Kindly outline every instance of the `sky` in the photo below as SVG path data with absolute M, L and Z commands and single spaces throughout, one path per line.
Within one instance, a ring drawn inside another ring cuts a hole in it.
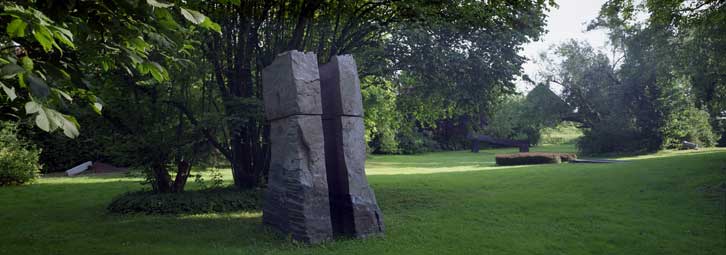
M 524 46 L 524 51 L 520 53 L 530 60 L 523 65 L 524 73 L 537 82 L 538 71 L 545 68 L 540 64 L 536 63 L 540 52 L 547 51 L 551 45 L 555 45 L 573 38 L 575 39 L 588 41 L 595 49 L 605 49 L 607 38 L 606 34 L 604 30 L 586 31 L 587 23 L 597 17 L 600 9 L 605 0 L 555 0 L 560 7 L 551 9 L 548 14 L 546 27 L 547 33 L 538 41 L 529 43 Z M 524 92 L 531 90 L 534 85 L 518 80 L 517 85 L 519 91 Z

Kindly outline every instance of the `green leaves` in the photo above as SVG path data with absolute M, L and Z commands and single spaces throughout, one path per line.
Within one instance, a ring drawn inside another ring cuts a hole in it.
M 58 27 L 54 27 L 53 34 L 55 38 L 56 39 L 57 39 L 62 43 L 70 47 L 75 49 L 75 46 L 72 41 L 73 41 L 73 37 L 72 33 L 68 30 L 63 28 Z
M 154 78 L 158 81 L 170 80 L 169 79 L 169 75 L 166 69 L 158 63 L 151 61 L 149 70 Z
M 1 83 L 0 82 L 0 86 L 10 99 L 12 101 L 16 98 L 17 98 L 16 92 L 14 87 L 8 87 Z
M 91 104 L 92 108 L 94 111 L 95 112 L 100 115 L 102 111 L 103 107 L 104 106 L 100 103 L 98 102 L 94 102 L 96 103 Z
M 181 7 L 181 14 L 188 20 L 193 23 L 197 25 L 201 24 L 207 17 L 201 13 L 197 11 L 188 9 Z
M 36 116 L 35 119 L 36 126 L 45 131 L 48 132 L 52 131 L 51 129 L 49 117 L 46 113 L 46 111 L 41 108 Z
M 151 74 L 156 81 L 161 82 L 166 81 L 170 79 L 168 71 L 164 67 L 158 63 L 153 61 L 148 61 L 141 63 L 137 64 L 136 69 L 142 74 Z
M 213 21 L 203 14 L 197 11 L 188 9 L 181 7 L 181 14 L 189 21 L 196 25 L 200 25 L 202 27 L 216 32 L 221 33 L 221 26 Z
M 162 3 L 155 0 L 147 0 L 146 2 L 150 5 L 154 7 L 163 8 L 168 8 L 174 6 L 174 4 Z
M 201 27 L 212 30 L 216 32 L 221 34 L 221 26 L 218 24 L 212 21 L 208 18 L 206 18 L 200 25 Z
M 14 19 L 7 27 L 6 29 L 7 33 L 10 37 L 10 38 L 19 37 L 24 37 L 25 35 L 25 30 L 27 27 L 27 23 L 20 19 Z
M 65 45 L 74 48 L 73 39 L 73 35 L 69 30 L 57 25 L 41 12 L 33 8 L 26 8 L 15 4 L 6 6 L 0 15 L 13 17 L 13 20 L 7 25 L 6 30 L 7 35 L 11 38 L 22 38 L 27 36 L 26 30 L 29 25 L 32 29 L 32 33 L 33 37 L 42 47 L 45 52 L 50 52 L 54 47 L 60 51 L 63 51 L 56 40 Z
M 50 92 L 50 90 L 48 86 L 45 81 L 40 77 L 32 73 L 29 73 L 26 77 L 26 81 L 29 85 L 31 90 L 32 95 L 41 98 L 45 98 L 49 96 Z
M 21 59 L 21 63 L 24 69 L 28 71 L 32 71 L 34 69 L 34 65 L 33 60 L 26 56 L 22 58 Z
M 10 79 L 16 76 L 17 74 L 25 72 L 24 68 L 14 63 L 10 63 L 5 65 L 0 69 L 0 75 L 1 75 L 3 79 Z
M 26 114 L 30 115 L 35 114 L 34 121 L 37 127 L 47 132 L 51 132 L 60 128 L 67 137 L 71 138 L 75 138 L 79 135 L 78 124 L 76 120 L 71 116 L 65 115 L 52 109 L 45 107 L 34 101 L 30 101 L 25 104 Z
M 49 29 L 47 27 L 39 25 L 40 24 L 35 24 L 33 28 L 33 35 L 36 40 L 40 43 L 44 50 L 44 51 L 49 52 L 52 48 L 54 41 L 53 36 Z
M 25 104 L 25 108 L 26 114 L 32 114 L 38 112 L 42 107 L 42 106 L 34 101 L 30 101 Z

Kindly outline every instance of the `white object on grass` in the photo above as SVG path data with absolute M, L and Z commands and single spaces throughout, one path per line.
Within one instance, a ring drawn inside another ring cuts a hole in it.
M 81 164 L 66 171 L 65 171 L 68 176 L 74 176 L 79 174 L 88 169 L 92 164 L 91 160 L 86 162 Z

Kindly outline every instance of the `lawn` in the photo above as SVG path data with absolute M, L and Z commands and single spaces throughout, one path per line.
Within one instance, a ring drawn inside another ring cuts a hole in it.
M 365 240 L 342 240 L 309 247 L 292 243 L 261 226 L 261 212 L 171 216 L 122 216 L 107 214 L 104 208 L 114 196 L 140 188 L 139 179 L 116 176 L 104 176 L 69 178 L 44 178 L 32 186 L 0 188 L 0 254 L 351 254 L 697 254 L 726 254 L 726 195 L 714 187 L 726 181 L 726 150 L 703 150 L 695 152 L 665 152 L 653 155 L 629 158 L 630 162 L 613 164 L 571 164 L 506 167 L 494 167 L 494 153 L 514 151 L 510 149 L 482 150 L 479 154 L 464 152 L 447 152 L 408 156 L 371 156 L 367 162 L 369 180 L 377 195 L 387 228 L 385 237 Z M 532 151 L 573 151 L 572 147 L 546 146 Z

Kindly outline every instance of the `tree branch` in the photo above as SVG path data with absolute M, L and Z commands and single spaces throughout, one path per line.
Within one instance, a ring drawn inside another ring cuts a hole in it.
M 202 127 L 200 127 L 199 123 L 190 111 L 182 103 L 168 100 L 163 101 L 163 102 L 175 107 L 180 111 L 201 134 L 205 136 L 209 143 L 224 155 L 226 159 L 232 160 L 232 155 L 231 151 L 218 141 L 211 133 L 209 129 Z

